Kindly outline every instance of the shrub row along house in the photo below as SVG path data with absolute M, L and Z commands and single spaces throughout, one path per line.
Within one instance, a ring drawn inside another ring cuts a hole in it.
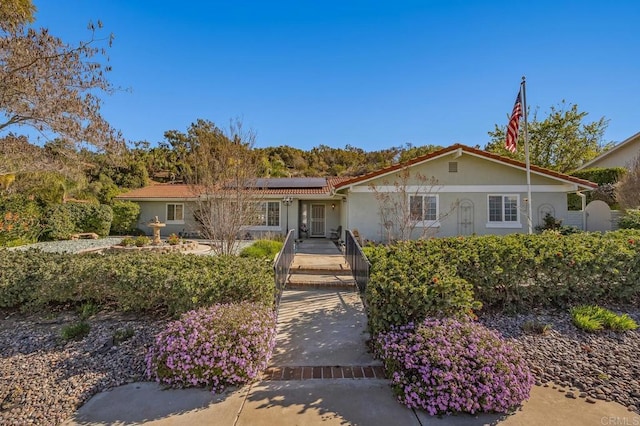
M 357 229 L 361 238 L 381 242 L 397 239 L 413 239 L 426 236 L 443 236 L 521 233 L 528 232 L 527 177 L 524 163 L 464 145 L 456 144 L 405 163 L 396 165 L 357 177 L 269 178 L 255 180 L 254 200 L 258 209 L 251 222 L 242 227 L 242 237 L 270 233 L 285 233 L 286 229 L 294 229 L 298 238 L 320 237 L 342 239 L 345 229 Z M 194 186 L 182 184 L 157 184 L 119 195 L 117 199 L 138 202 L 141 208 L 138 228 L 147 229 L 146 224 L 156 217 L 166 223 L 165 232 L 189 236 L 198 232 L 199 226 L 195 216 L 197 200 L 203 196 Z M 567 195 L 597 188 L 595 183 L 531 165 L 532 226 L 540 225 L 547 214 L 581 228 L 585 227 L 584 212 L 568 212 Z

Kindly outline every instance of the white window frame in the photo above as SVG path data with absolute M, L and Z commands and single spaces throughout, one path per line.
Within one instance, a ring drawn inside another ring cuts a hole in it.
M 520 229 L 522 228 L 521 218 L 520 211 L 520 194 L 510 194 L 487 194 L 487 219 L 486 228 L 497 228 Z M 498 221 L 490 221 L 490 201 L 491 197 L 501 197 L 501 216 L 502 220 Z M 505 221 L 505 202 L 506 196 L 510 198 L 515 197 L 516 211 L 516 221 Z
M 439 217 L 440 211 L 439 198 L 438 194 L 424 193 L 418 193 L 409 195 L 409 214 L 412 221 L 416 227 L 440 227 Z M 415 197 L 422 197 L 422 214 L 421 216 L 422 220 L 414 221 L 412 216 L 411 207 L 411 200 Z M 425 202 L 425 198 L 435 198 L 435 210 L 436 210 L 434 219 L 425 219 L 425 209 L 428 203 Z
M 257 202 L 257 212 L 260 217 L 264 216 L 264 224 L 254 225 L 246 225 L 241 228 L 247 230 L 264 231 L 276 231 L 281 230 L 282 217 L 282 204 L 280 201 L 270 200 L 266 200 Z M 277 216 L 277 225 L 269 225 L 269 203 L 276 204 L 278 205 Z M 262 205 L 264 205 L 264 212 L 262 209 Z
M 185 212 L 184 203 L 167 203 L 166 206 L 165 210 L 166 214 L 166 223 L 169 224 L 185 224 L 184 215 Z M 175 219 L 176 207 L 180 205 L 181 211 L 181 218 L 177 219 Z M 173 206 L 174 214 L 174 219 L 169 219 L 169 210 L 170 206 Z

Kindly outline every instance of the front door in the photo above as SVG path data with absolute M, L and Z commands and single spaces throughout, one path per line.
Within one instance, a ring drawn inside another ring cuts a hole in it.
M 311 207 L 311 211 L 310 224 L 311 222 L 310 231 L 311 231 L 310 236 L 313 237 L 325 237 L 325 205 L 321 204 L 313 204 Z

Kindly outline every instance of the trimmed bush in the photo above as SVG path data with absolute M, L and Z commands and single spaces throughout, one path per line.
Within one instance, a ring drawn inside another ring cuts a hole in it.
M 143 247 L 151 243 L 151 238 L 145 235 L 141 236 L 139 236 L 135 238 L 134 239 L 134 245 L 138 247 Z
M 72 234 L 77 233 L 92 232 L 102 236 L 108 235 L 113 215 L 111 207 L 104 205 L 100 205 L 85 203 L 65 203 L 50 208 L 46 215 L 45 226 L 46 231 L 44 237 L 50 240 L 61 240 L 70 238 Z
M 273 309 L 261 305 L 246 303 L 239 304 L 224 304 L 185 313 L 179 320 L 171 323 L 156 338 L 146 357 L 146 373 L 149 378 L 173 387 L 183 387 L 202 386 L 211 387 L 213 392 L 221 392 L 228 386 L 242 385 L 253 381 L 266 367 L 275 343 L 275 334 L 276 318 Z
M 479 309 L 482 305 L 474 300 L 473 287 L 468 281 L 455 275 L 455 266 L 452 268 L 438 260 L 439 254 L 423 249 L 428 242 L 400 242 L 390 247 L 379 247 L 367 249 L 367 254 L 373 266 L 365 293 L 369 317 L 368 321 L 369 329 L 374 335 L 379 332 L 388 330 L 390 327 L 420 322 L 427 317 L 442 317 L 446 316 L 463 317 L 471 314 L 474 309 Z
M 136 228 L 138 219 L 140 215 L 140 204 L 129 201 L 114 201 L 111 207 L 113 212 L 113 218 L 111 225 L 110 233 L 113 235 L 124 235 L 131 234 L 134 229 Z
M 513 234 L 505 236 L 493 236 L 442 238 L 402 243 L 388 247 L 380 246 L 367 249 L 367 255 L 372 264 L 371 279 L 366 292 L 367 304 L 373 315 L 368 319 L 373 324 L 385 322 L 390 317 L 399 319 L 390 322 L 397 325 L 414 317 L 403 312 L 405 303 L 410 309 L 416 309 L 415 295 L 422 301 L 422 296 L 432 284 L 432 278 L 449 276 L 464 280 L 472 287 L 474 297 L 487 309 L 510 312 L 527 311 L 537 308 L 564 308 L 581 304 L 608 303 L 637 303 L 640 299 L 640 232 L 635 230 L 622 230 L 603 234 L 597 233 L 582 233 L 564 236 L 549 232 L 538 235 Z M 442 294 L 447 305 L 460 306 L 462 312 L 469 304 L 469 295 L 458 301 L 449 298 L 461 298 L 460 294 L 446 295 L 447 288 Z
M 65 240 L 70 239 L 73 234 L 76 233 L 76 224 L 74 218 L 70 215 L 67 207 L 63 203 L 52 207 L 48 210 L 45 216 L 45 232 L 43 238 L 46 240 Z
M 87 301 L 125 311 L 176 314 L 216 303 L 233 303 L 249 301 L 269 306 L 273 305 L 275 294 L 273 272 L 269 264 L 232 256 L 205 256 L 140 252 L 93 254 L 77 255 L 39 252 L 34 250 L 24 251 L 0 250 L 0 307 L 20 307 L 24 309 L 37 309 L 51 303 L 70 303 L 79 304 Z
M 246 247 L 241 251 L 240 255 L 241 257 L 260 258 L 265 258 L 272 259 L 279 253 L 283 246 L 282 242 L 271 240 L 258 240 L 250 246 Z
M 130 247 L 135 245 L 136 239 L 132 237 L 125 237 L 120 241 L 119 245 L 125 247 Z
M 618 225 L 620 229 L 640 229 L 640 209 L 627 209 L 622 217 L 618 220 Z
M 380 334 L 376 341 L 379 353 L 384 363 L 387 374 L 391 376 L 393 390 L 399 401 L 408 407 L 424 409 L 431 415 L 458 413 L 496 412 L 505 413 L 513 409 L 528 398 L 534 379 L 522 355 L 500 338 L 498 334 L 476 323 L 451 319 L 427 319 L 416 327 L 412 324 L 394 328 L 389 332 Z

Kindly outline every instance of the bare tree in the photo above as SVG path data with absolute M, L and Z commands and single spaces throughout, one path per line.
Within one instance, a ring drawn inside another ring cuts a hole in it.
M 623 178 L 615 185 L 615 193 L 616 199 L 624 209 L 635 209 L 640 208 L 640 155 L 639 155 L 631 162 L 629 172 L 625 174 Z
M 382 227 L 386 233 L 387 241 L 404 240 L 415 238 L 424 238 L 434 233 L 434 225 L 448 215 L 455 209 L 455 204 L 447 211 L 443 213 L 438 211 L 437 193 L 441 187 L 435 177 L 427 177 L 419 172 L 411 173 L 410 167 L 403 167 L 389 179 L 384 179 L 380 185 L 370 184 L 369 186 L 378 204 L 379 215 Z
M 28 0 L 12 0 L 7 3 L 3 0 L 0 14 L 12 20 L 0 24 L 0 133 L 14 131 L 20 126 L 28 126 L 40 133 L 47 140 L 56 135 L 79 146 L 88 144 L 103 150 L 122 149 L 123 143 L 121 135 L 110 126 L 100 113 L 101 93 L 112 93 L 113 88 L 106 78 L 106 74 L 110 69 L 106 55 L 106 47 L 111 45 L 112 37 L 96 38 L 96 32 L 102 25 L 89 25 L 91 36 L 89 40 L 80 42 L 77 46 L 71 46 L 52 34 L 45 28 L 36 29 L 26 26 L 32 19 L 33 7 Z
M 253 132 L 244 130 L 240 121 L 230 123 L 229 130 L 225 132 L 209 121 L 199 120 L 189 128 L 186 135 L 172 132 L 173 136 L 178 136 L 185 141 L 187 147 L 188 177 L 193 193 L 197 195 L 193 213 L 200 225 L 203 236 L 213 241 L 212 248 L 218 254 L 233 254 L 237 251 L 239 240 L 246 226 L 260 224 L 266 217 L 265 204 L 261 202 L 256 178 L 259 167 L 259 159 L 253 150 L 255 136 Z

